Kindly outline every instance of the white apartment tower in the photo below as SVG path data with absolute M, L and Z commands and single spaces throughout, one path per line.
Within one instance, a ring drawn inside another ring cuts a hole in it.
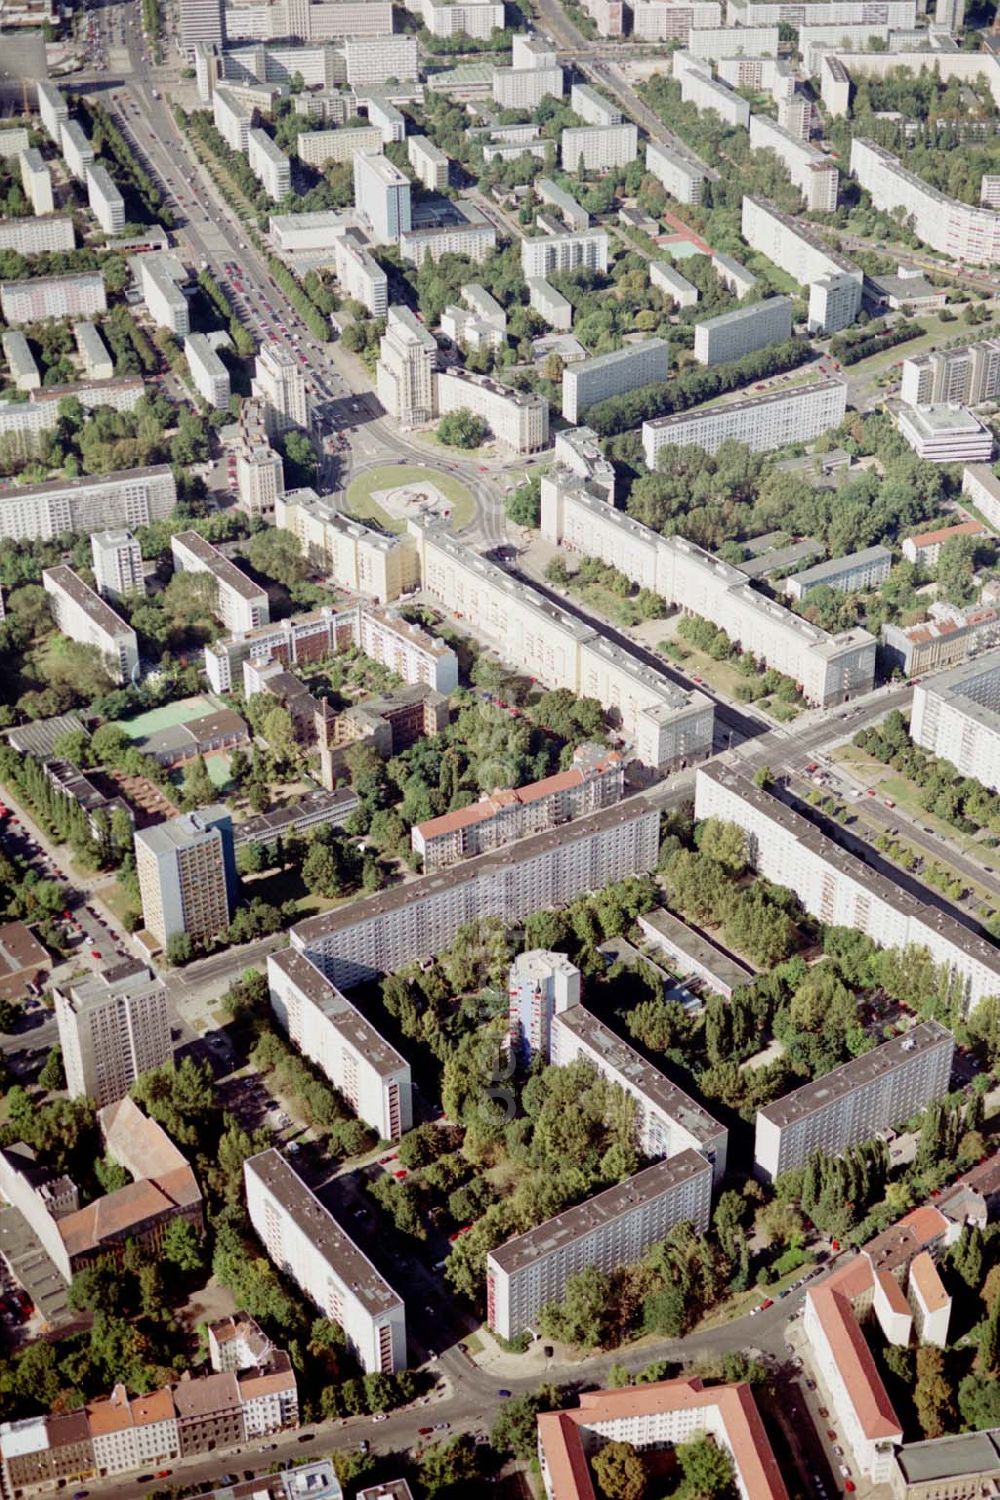
M 522 274 L 526 277 L 545 277 L 553 271 L 573 270 L 583 268 L 603 272 L 607 270 L 608 239 L 605 230 L 588 230 L 561 235 L 529 237 L 521 241 Z
M 186 934 L 195 942 L 214 939 L 227 928 L 236 896 L 237 883 L 230 812 L 222 805 L 211 805 L 135 832 L 135 854 L 145 927 L 164 949 L 174 935 Z
M 291 172 L 289 158 L 280 149 L 266 131 L 258 127 L 251 127 L 247 133 L 247 156 L 250 167 L 271 199 L 278 202 L 283 199 L 291 192 Z
M 119 599 L 145 594 L 145 585 L 140 545 L 131 531 L 125 528 L 116 528 L 93 533 L 91 538 L 92 552 L 92 566 L 98 593 L 105 599 Z
M 404 1303 L 282 1155 L 273 1148 L 247 1160 L 244 1170 L 248 1217 L 274 1265 L 293 1280 L 326 1316 L 343 1329 L 349 1348 L 366 1373 L 390 1373 L 406 1367 L 406 1329 Z
M 228 407 L 231 391 L 229 372 L 206 334 L 198 332 L 187 335 L 184 341 L 184 352 L 189 372 L 197 392 L 208 405 L 219 410 Z
M 102 230 L 109 236 L 122 233 L 125 226 L 125 202 L 120 192 L 107 169 L 100 163 L 96 162 L 88 166 L 86 176 L 89 206 Z
M 436 413 L 435 375 L 437 343 L 427 329 L 405 305 L 393 305 L 388 308 L 386 330 L 381 340 L 379 357 L 376 369 L 376 387 L 379 399 L 387 412 L 405 427 L 411 428 L 431 421 Z
M 139 1076 L 170 1061 L 173 1052 L 166 986 L 144 965 L 127 961 L 115 967 L 53 989 L 57 1024 L 70 1098 L 88 1097 L 99 1110 L 123 1098 Z
M 752 352 L 790 339 L 792 331 L 792 300 L 785 296 L 774 296 L 695 324 L 694 356 L 697 361 L 706 366 L 737 360 Z
M 293 353 L 283 345 L 265 342 L 261 347 L 256 359 L 252 390 L 253 395 L 265 402 L 268 437 L 275 438 L 291 428 L 309 428 L 310 413 L 305 376 Z
M 401 234 L 411 229 L 410 182 L 403 172 L 384 156 L 380 154 L 357 152 L 354 156 L 354 198 L 355 208 L 369 229 L 376 244 L 397 244 Z
M 421 183 L 430 191 L 443 191 L 448 187 L 449 169 L 448 157 L 438 146 L 427 137 L 420 135 L 413 135 L 407 138 L 407 149 L 408 159 Z
M 581 995 L 581 973 L 565 954 L 546 950 L 529 950 L 518 956 L 511 965 L 508 984 L 509 1006 L 509 1035 L 511 1044 L 527 1061 L 539 1054 L 548 1061 L 551 1051 L 551 1026 L 553 1017 L 569 1007 L 579 1004 Z
M 20 154 L 20 167 L 22 186 L 31 204 L 32 212 L 36 215 L 51 214 L 54 210 L 54 200 L 51 173 L 38 148 L 31 148 Z
M 120 684 L 131 681 L 139 663 L 138 643 L 135 631 L 93 590 L 69 566 L 59 565 L 43 571 L 42 583 L 51 600 L 52 611 L 59 629 L 69 639 L 97 648 L 113 681 Z

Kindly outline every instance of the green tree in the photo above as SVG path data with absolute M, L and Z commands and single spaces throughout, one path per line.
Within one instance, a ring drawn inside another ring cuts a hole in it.
M 217 791 L 208 771 L 204 756 L 200 754 L 185 767 L 181 788 L 181 804 L 186 811 L 213 803 L 217 795 Z
M 540 523 L 541 495 L 541 481 L 539 476 L 534 475 L 514 489 L 506 498 L 505 507 L 507 517 L 516 524 L 529 528 L 537 528 Z
M 194 952 L 193 943 L 188 933 L 173 933 L 168 939 L 165 948 L 165 956 L 168 963 L 176 966 L 180 966 L 190 961 Z
M 476 1483 L 478 1476 L 477 1453 L 471 1437 L 467 1434 L 462 1434 L 447 1442 L 434 1444 L 425 1449 L 420 1461 L 420 1478 L 428 1500 L 434 1500 L 435 1496 L 450 1495 L 459 1496 L 470 1493 L 469 1487 Z
M 174 1217 L 168 1224 L 162 1239 L 161 1250 L 163 1259 L 183 1273 L 190 1273 L 200 1270 L 204 1263 L 204 1258 L 200 1238 L 194 1226 L 186 1218 Z
M 600 1345 L 608 1325 L 611 1312 L 611 1278 L 592 1265 L 568 1279 L 562 1303 L 551 1303 L 542 1309 L 540 1322 L 543 1332 L 562 1341 L 589 1348 Z
M 252 567 L 258 572 L 290 589 L 304 578 L 308 571 L 308 564 L 293 533 L 270 527 L 253 535 L 246 544 L 246 555 Z
M 678 1500 L 729 1500 L 735 1493 L 733 1465 L 729 1454 L 707 1436 L 677 1446 L 677 1458 L 684 1478 L 677 1492 Z
M 925 1437 L 929 1439 L 941 1436 L 948 1428 L 954 1417 L 951 1386 L 944 1374 L 944 1357 L 938 1348 L 928 1345 L 921 1345 L 916 1352 L 916 1379 L 913 1391 L 913 1396 L 916 1413 Z
M 646 1474 L 641 1460 L 633 1445 L 623 1441 L 610 1441 L 600 1448 L 591 1461 L 591 1467 L 600 1493 L 607 1500 L 642 1500 L 646 1490 Z
M 479 417 L 466 408 L 460 408 L 442 417 L 437 428 L 437 436 L 442 443 L 464 449 L 472 449 L 481 445 L 489 431 L 487 424 Z
M 736 875 L 742 874 L 748 864 L 747 841 L 745 832 L 738 825 L 715 818 L 708 818 L 697 826 L 696 839 L 699 850 L 707 857 L 713 860 L 724 869 Z
M 66 1085 L 66 1081 L 61 1047 L 57 1044 L 49 1051 L 38 1078 L 39 1085 L 43 1088 L 54 1091 L 63 1089 Z

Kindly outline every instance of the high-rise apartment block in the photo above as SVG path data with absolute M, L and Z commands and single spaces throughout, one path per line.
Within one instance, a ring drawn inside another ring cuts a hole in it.
M 529 292 L 529 305 L 553 328 L 560 331 L 568 331 L 572 328 L 573 314 L 572 304 L 543 277 L 527 277 L 526 282 Z
M 187 273 L 178 258 L 170 252 L 152 252 L 133 257 L 129 263 L 138 282 L 146 309 L 157 326 L 166 328 L 178 338 L 188 335 L 190 324 L 188 303 L 181 286 L 187 279 Z
M 409 537 L 374 530 L 338 511 L 330 499 L 320 499 L 311 488 L 285 492 L 275 500 L 275 525 L 293 533 L 314 566 L 326 568 L 337 587 L 366 595 L 383 603 L 394 601 L 418 583 L 419 571 L 414 544 Z
M 795 891 L 805 909 L 828 925 L 846 926 L 863 932 L 881 947 L 903 949 L 910 945 L 926 948 L 934 962 L 945 966 L 964 984 L 966 1004 L 974 1007 L 984 995 L 1000 993 L 1000 951 L 940 908 L 922 902 L 820 833 L 814 825 L 731 766 L 716 764 L 698 770 L 696 782 L 696 817 L 715 817 L 735 823 L 746 831 L 752 862 L 760 874 Z
M 291 171 L 289 158 L 276 144 L 270 135 L 260 127 L 251 127 L 247 134 L 247 157 L 250 167 L 270 198 L 275 201 L 283 200 L 291 191 Z
M 269 622 L 269 603 L 267 591 L 255 583 L 217 548 L 194 531 L 187 530 L 171 536 L 171 550 L 175 570 L 179 572 L 207 573 L 213 578 L 216 590 L 215 612 L 222 623 L 231 631 L 251 630 Z
M 138 667 L 139 657 L 136 633 L 117 613 L 68 566 L 60 565 L 43 571 L 42 583 L 51 601 L 53 614 L 60 631 L 70 639 L 97 648 L 112 680 L 118 684 L 130 682 Z
M 901 400 L 913 406 L 935 404 L 976 406 L 1000 395 L 1000 339 L 992 338 L 971 345 L 931 352 L 903 360 L 900 391 Z
M 59 145 L 61 125 L 69 118 L 68 105 L 58 86 L 48 79 L 39 79 L 36 85 L 40 118 L 47 132 L 54 143 Z
M 254 113 L 253 106 L 237 97 L 229 90 L 220 86 L 214 89 L 212 96 L 213 123 L 232 151 L 246 153 L 250 129 L 253 125 Z
M 622 118 L 620 109 L 611 103 L 591 85 L 584 83 L 574 83 L 571 88 L 570 103 L 571 110 L 589 125 L 609 127 L 619 124 Z
M 225 40 L 224 8 L 222 0 L 180 0 L 178 19 L 178 39 L 181 50 L 187 58 L 192 58 L 200 46 L 207 45 L 221 49 Z
M 843 382 L 829 378 L 807 386 L 781 391 L 701 410 L 645 421 L 641 427 L 647 466 L 655 468 L 659 452 L 666 445 L 698 446 L 713 454 L 727 439 L 742 443 L 759 452 L 809 441 L 841 423 L 846 412 L 847 388 Z
M 900 159 L 872 141 L 855 136 L 851 148 L 851 171 L 862 188 L 868 191 L 876 208 L 890 214 L 901 208 L 912 223 L 914 232 L 923 243 L 955 260 L 980 265 L 1000 262 L 1000 212 L 966 204 L 932 187 L 902 165 Z
M 95 154 L 91 143 L 81 125 L 77 121 L 69 119 L 61 123 L 59 141 L 61 153 L 69 171 L 82 185 L 86 184 L 87 169 L 95 162 Z
M 876 643 L 874 637 L 859 628 L 831 635 L 755 591 L 745 573 L 680 537 L 664 537 L 610 505 L 584 481 L 557 465 L 543 477 L 541 492 L 541 527 L 544 538 L 586 556 L 600 556 L 637 584 L 720 625 L 756 656 L 795 679 L 810 702 L 829 705 L 871 688 L 874 676 Z
M 26 256 L 72 250 L 75 246 L 75 234 L 72 216 L 37 217 L 9 219 L 0 223 L 0 249 L 11 250 Z
M 563 953 L 538 949 L 526 951 L 515 958 L 510 968 L 508 985 L 509 1005 L 509 1037 L 512 1048 L 527 1062 L 539 1055 L 548 1062 L 551 1052 L 551 1029 L 553 1018 L 569 1007 L 579 1005 L 581 994 L 581 972 Z
M 608 238 L 605 230 L 587 230 L 563 235 L 530 237 L 521 241 L 522 274 L 526 277 L 544 277 L 553 271 L 584 269 L 606 272 L 607 266 Z
M 121 599 L 144 594 L 145 586 L 141 548 L 133 533 L 125 528 L 116 528 L 93 533 L 91 537 L 93 572 L 98 593 L 105 599 Z
M 387 158 L 380 154 L 357 152 L 354 157 L 354 205 L 377 244 L 397 244 L 401 234 L 411 229 L 410 182 L 406 175 Z
M 508 1340 L 537 1325 L 538 1314 L 548 1303 L 562 1301 L 569 1278 L 592 1266 L 606 1273 L 640 1261 L 649 1248 L 663 1239 L 678 1223 L 689 1222 L 698 1235 L 707 1231 L 711 1211 L 712 1173 L 708 1162 L 693 1149 L 657 1163 L 498 1247 L 487 1254 L 487 1321 L 493 1331 Z
M 738 360 L 755 351 L 790 339 L 792 331 L 792 302 L 790 297 L 774 296 L 704 321 L 695 325 L 694 355 L 698 362 L 707 366 Z
M 954 1049 L 954 1035 L 938 1022 L 930 1019 L 806 1084 L 757 1112 L 755 1142 L 755 1174 L 773 1183 L 781 1173 L 802 1166 L 817 1149 L 832 1157 L 910 1118 L 948 1092 Z
M 559 66 L 540 68 L 515 68 L 496 68 L 493 74 L 493 99 L 500 107 L 506 109 L 536 109 L 547 95 L 560 100 L 566 91 L 563 69 Z
M 1000 790 L 1000 651 L 993 651 L 954 669 L 919 683 L 914 689 L 910 731 L 914 742 L 929 752 L 953 764 L 960 775 L 974 778 L 992 790 Z
M 352 161 L 358 153 L 366 154 L 379 152 L 382 146 L 381 133 L 376 126 L 364 126 L 304 132 L 299 134 L 296 141 L 296 150 L 300 159 L 309 165 L 321 168 L 331 161 L 338 162 Z
M 252 390 L 253 395 L 265 403 L 268 437 L 275 438 L 291 428 L 309 428 L 310 410 L 304 373 L 291 350 L 280 344 L 263 343 L 256 358 Z
M 449 167 L 448 157 L 436 144 L 427 137 L 420 135 L 414 135 L 407 138 L 407 149 L 408 159 L 416 174 L 419 181 L 430 191 L 442 192 L 448 187 Z
M 406 1367 L 406 1329 L 404 1303 L 282 1155 L 273 1148 L 249 1159 L 243 1167 L 249 1220 L 275 1266 L 296 1283 L 325 1316 L 342 1328 L 349 1348 L 366 1373 L 390 1373 Z
M 268 957 L 267 971 L 271 1006 L 280 1025 L 301 1053 L 314 1063 L 350 1105 L 356 1115 L 384 1139 L 395 1140 L 412 1127 L 412 1105 L 410 1065 L 377 1031 L 361 1012 L 302 954 L 288 948 Z
M 655 866 L 658 847 L 658 811 L 634 798 L 518 842 L 516 846 L 486 853 L 462 864 L 301 922 L 290 931 L 292 946 L 310 958 L 336 986 L 347 987 L 398 967 L 403 963 L 444 950 L 464 921 L 496 915 L 509 923 L 534 910 L 572 900 L 578 894 Z
M 347 83 L 356 91 L 360 88 L 382 86 L 390 79 L 413 80 L 419 77 L 418 51 L 416 37 L 398 32 L 394 35 L 366 36 L 351 36 L 344 42 L 343 50 Z
M 420 268 L 428 259 L 436 260 L 447 254 L 461 255 L 477 263 L 482 263 L 496 246 L 496 232 L 494 227 L 473 204 L 465 202 L 462 206 L 462 218 L 458 221 L 431 227 L 405 230 L 400 235 L 399 245 L 401 257 Z
M 171 468 L 167 464 L 143 469 L 118 471 L 104 476 L 12 488 L 0 495 L 0 538 L 19 540 L 49 539 L 67 532 L 90 533 L 103 525 L 135 527 L 168 517 L 176 507 L 176 486 Z
M 379 358 L 376 368 L 376 388 L 379 399 L 389 414 L 405 427 L 413 427 L 430 421 L 436 413 L 435 369 L 437 356 L 437 344 L 431 333 L 405 305 L 389 306 L 385 333 L 381 338 Z
M 145 965 L 126 962 L 83 979 L 53 987 L 56 1018 L 70 1098 L 88 1097 L 99 1109 L 124 1097 L 139 1076 L 170 1061 L 173 1053 L 166 987 Z
M 578 174 L 582 166 L 584 171 L 605 169 L 627 165 L 637 158 L 638 150 L 638 129 L 633 123 L 619 123 L 605 126 L 592 125 L 564 129 L 560 135 L 560 160 L 563 171 Z
M 420 856 L 426 873 L 565 822 L 620 800 L 624 790 L 624 764 L 620 754 L 589 743 L 577 748 L 570 768 L 518 789 L 499 789 L 469 806 L 414 825 L 411 831 L 412 850 Z
M 36 215 L 51 214 L 54 210 L 54 199 L 50 169 L 37 148 L 29 148 L 20 155 L 20 170 L 22 186 L 31 204 L 32 212 Z
M 231 817 L 226 807 L 211 805 L 135 832 L 136 863 L 145 927 L 164 949 L 172 937 L 186 934 L 194 943 L 215 938 L 227 928 L 235 901 L 237 888 Z
M 753 113 L 749 122 L 750 142 L 752 150 L 772 150 L 787 170 L 794 185 L 798 187 L 809 211 L 831 213 L 836 210 L 839 185 L 839 169 L 832 158 L 782 127 L 768 116 Z
M 750 107 L 748 102 L 726 84 L 706 74 L 693 70 L 684 70 L 680 79 L 682 102 L 693 104 L 697 109 L 711 111 L 717 114 L 724 123 L 733 128 L 747 129 L 750 121 Z
M 0 311 L 6 324 L 14 325 L 67 317 L 88 317 L 106 310 L 107 302 L 103 275 L 100 271 L 0 283 Z
M 632 7 L 632 32 L 634 37 L 647 41 L 679 41 L 683 47 L 688 45 L 692 29 L 717 28 L 722 25 L 722 8 L 717 0 L 696 0 L 692 3 L 686 3 L 682 0 L 636 0 Z
M 420 11 L 425 26 L 432 35 L 449 37 L 463 33 L 478 40 L 489 40 L 494 30 L 503 30 L 505 22 L 504 6 L 501 0 L 461 0 L 422 0 Z
M 120 234 L 125 229 L 125 205 L 123 197 L 107 169 L 98 161 L 87 167 L 86 180 L 89 206 L 102 230 L 108 235 Z
M 804 221 L 787 215 L 763 198 L 744 196 L 742 203 L 742 234 L 747 243 L 797 280 L 809 296 L 809 330 L 823 334 L 833 333 L 853 323 L 861 310 L 863 274 L 860 268 L 826 246 Z
M 205 333 L 198 332 L 186 335 L 183 346 L 188 369 L 197 392 L 207 404 L 217 409 L 228 408 L 231 391 L 230 378 L 228 370 Z
M 743 27 L 701 28 L 692 31 L 688 43 L 688 50 L 694 58 L 716 62 L 726 57 L 739 56 L 764 56 L 777 57 L 779 50 L 779 32 L 777 26 L 748 26 Z
M 535 392 L 522 392 L 487 377 L 454 367 L 435 375 L 435 408 L 439 415 L 467 409 L 484 421 L 493 437 L 499 444 L 517 453 L 537 452 L 549 445 L 549 410 L 547 398 Z
M 695 205 L 700 203 L 704 184 L 707 174 L 701 166 L 658 142 L 651 139 L 646 142 L 645 161 L 648 170 L 660 181 L 666 192 L 682 203 Z
M 666 381 L 669 367 L 669 346 L 665 340 L 655 337 L 625 346 L 608 354 L 591 357 L 565 366 L 562 383 L 562 405 L 564 418 L 571 423 L 582 421 L 590 407 L 604 400 L 650 384 Z
M 239 427 L 240 439 L 236 454 L 237 503 L 240 509 L 250 516 L 260 516 L 273 522 L 277 501 L 284 493 L 284 476 L 281 456 L 271 445 L 267 437 L 266 414 L 263 403 L 250 397 L 241 403 Z

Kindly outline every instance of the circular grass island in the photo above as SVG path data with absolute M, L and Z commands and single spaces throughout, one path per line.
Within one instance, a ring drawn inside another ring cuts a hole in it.
M 344 509 L 359 521 L 373 522 L 384 530 L 402 533 L 409 518 L 427 514 L 445 516 L 449 519 L 453 530 L 460 531 L 471 522 L 475 514 L 475 502 L 471 491 L 459 480 L 450 474 L 416 465 L 384 465 L 365 470 L 350 481 L 344 500 Z

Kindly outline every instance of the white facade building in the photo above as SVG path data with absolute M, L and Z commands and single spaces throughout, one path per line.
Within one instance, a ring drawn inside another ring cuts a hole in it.
M 249 129 L 247 136 L 247 156 L 250 167 L 270 198 L 275 201 L 283 200 L 291 191 L 291 171 L 289 159 L 264 130 L 254 127 Z
M 220 621 L 231 631 L 251 630 L 269 622 L 269 602 L 266 590 L 253 583 L 251 579 L 212 544 L 192 530 L 175 533 L 171 538 L 171 550 L 175 571 L 182 572 L 207 573 L 213 577 L 216 586 L 215 611 Z
M 547 95 L 560 100 L 566 91 L 563 70 L 558 66 L 543 68 L 515 68 L 496 68 L 493 75 L 493 98 L 497 104 L 506 109 L 535 109 Z
M 411 228 L 410 179 L 384 155 L 359 153 L 354 156 L 354 205 L 377 244 L 397 244 L 400 236 Z
M 727 85 L 706 74 L 693 70 L 685 70 L 680 76 L 681 96 L 683 102 L 692 104 L 700 110 L 714 111 L 729 127 L 748 129 L 750 118 L 750 107 L 748 102 Z
M 268 437 L 275 438 L 291 428 L 308 428 L 310 421 L 310 408 L 304 372 L 291 350 L 279 343 L 264 343 L 260 347 L 255 364 L 255 372 L 251 386 L 253 395 L 265 404 Z
M 448 187 L 449 169 L 449 160 L 445 153 L 432 141 L 427 136 L 415 135 L 407 138 L 407 149 L 408 159 L 416 174 L 419 181 L 430 191 L 443 192 Z
M 969 205 L 947 197 L 905 168 L 898 158 L 869 140 L 854 137 L 851 149 L 851 171 L 860 185 L 869 193 L 876 208 L 889 213 L 901 208 L 912 223 L 914 232 L 923 243 L 952 259 L 977 265 L 986 265 L 1000 261 L 1000 212 Z
M 22 186 L 31 204 L 32 212 L 36 215 L 51 214 L 54 210 L 54 200 L 51 171 L 37 148 L 30 148 L 20 155 L 20 169 Z
M 688 44 L 688 49 L 692 56 L 716 62 L 723 58 L 741 55 L 778 57 L 779 33 L 777 26 L 757 26 L 735 27 L 723 27 L 692 30 Z
M 278 527 L 292 531 L 314 566 L 327 569 L 331 580 L 336 586 L 385 602 L 394 601 L 418 583 L 419 572 L 414 545 L 410 538 L 374 530 L 338 512 L 330 501 L 320 499 L 312 489 L 290 490 L 275 500 L 275 522 Z
M 497 442 L 517 453 L 537 452 L 549 445 L 549 412 L 547 399 L 534 392 L 522 392 L 481 375 L 458 369 L 447 369 L 435 375 L 437 413 L 441 415 L 460 410 L 469 410 L 484 421 Z
M 371 1023 L 308 959 L 289 947 L 268 957 L 267 972 L 272 1011 L 291 1041 L 325 1076 L 350 1105 L 356 1115 L 386 1140 L 396 1140 L 413 1126 L 410 1069 L 404 1058 L 379 1034 Z
M 124 527 L 96 532 L 91 536 L 92 564 L 97 590 L 104 599 L 119 599 L 143 595 L 146 590 L 140 544 L 132 532 Z
M 97 381 L 110 380 L 114 374 L 114 361 L 104 340 L 96 326 L 92 323 L 84 321 L 75 325 L 73 331 L 75 340 L 85 375 L 90 379 Z
M 81 125 L 75 120 L 67 119 L 60 124 L 59 144 L 61 153 L 69 171 L 82 185 L 86 184 L 87 168 L 96 160 L 93 148 Z
M 166 986 L 144 965 L 123 964 L 119 968 L 102 971 L 83 979 L 52 988 L 69 1098 L 89 1097 L 99 1109 L 122 1099 L 141 1074 L 170 1062 L 173 1052 Z
M 980 341 L 974 344 L 938 351 L 902 360 L 900 399 L 911 406 L 938 404 L 976 406 L 1000 395 L 1000 339 L 993 338 Z
M 177 337 L 184 337 L 190 330 L 189 306 L 181 285 L 187 281 L 187 272 L 178 258 L 170 252 L 152 252 L 133 257 L 129 262 L 138 282 L 147 312 L 157 326 L 166 328 Z
M 553 328 L 559 331 L 568 331 L 572 328 L 573 314 L 572 304 L 542 277 L 538 276 L 526 277 L 526 282 L 529 292 L 529 305 Z
M 652 261 L 649 266 L 650 284 L 660 290 L 680 308 L 696 305 L 700 295 L 698 289 L 675 269 L 671 261 Z
M 809 297 L 809 331 L 829 335 L 853 323 L 861 311 L 863 276 L 861 269 L 827 247 L 803 220 L 786 215 L 769 202 L 759 197 L 744 196 L 742 203 L 742 235 L 749 245 L 797 280 Z
M 695 411 L 644 422 L 642 428 L 643 444 L 648 468 L 655 468 L 658 454 L 666 445 L 699 446 L 712 453 L 728 439 L 743 443 L 755 451 L 766 451 L 812 440 L 842 422 L 846 411 L 847 386 L 838 380 L 824 380 L 817 383 Z
M 399 33 L 394 35 L 384 35 L 369 37 L 354 36 L 347 39 L 343 45 L 347 83 L 354 89 L 384 85 L 388 79 L 413 80 L 419 78 L 419 69 L 417 43 L 414 36 Z
M 628 344 L 609 354 L 593 357 L 565 366 L 562 380 L 562 406 L 564 418 L 571 423 L 582 421 L 588 409 L 601 401 L 653 383 L 666 382 L 669 365 L 669 346 L 665 340 L 653 337 L 634 344 Z
M 0 249 L 13 250 L 25 256 L 31 256 L 43 253 L 71 250 L 75 247 L 75 234 L 72 216 L 58 216 L 9 219 L 0 223 Z
M 249 1159 L 243 1168 L 249 1220 L 273 1263 L 284 1274 L 290 1277 L 326 1316 L 342 1328 L 351 1351 L 366 1373 L 391 1373 L 406 1367 L 406 1332 L 404 1303 L 278 1150 L 271 1149 Z
M 5 322 L 12 325 L 69 317 L 88 317 L 106 310 L 107 304 L 103 274 L 99 272 L 82 272 L 72 275 L 37 278 L 0 284 L 0 311 Z
M 41 374 L 24 335 L 19 330 L 8 330 L 3 334 L 1 339 L 3 354 L 9 368 L 11 379 L 16 390 L 26 392 L 39 388 L 41 384 Z
M 382 145 L 381 133 L 377 126 L 358 126 L 300 133 L 297 138 L 296 148 L 299 158 L 308 165 L 320 168 L 330 161 L 339 162 L 352 161 L 357 153 L 369 153 L 380 152 Z
M 603 272 L 607 270 L 608 238 L 605 230 L 589 230 L 554 236 L 542 236 L 526 238 L 521 243 L 521 262 L 523 277 L 545 277 L 553 271 L 573 270 L 583 268 Z
M 379 399 L 387 412 L 405 427 L 421 425 L 432 420 L 436 412 L 435 370 L 437 357 L 437 344 L 427 328 L 403 305 L 389 306 L 385 333 L 382 337 L 376 372 L 376 387 Z
M 920 682 L 914 689 L 910 731 L 912 739 L 926 751 L 953 764 L 960 775 L 973 778 L 992 790 L 1000 790 L 1000 652 L 993 651 L 949 671 Z
M 699 770 L 696 782 L 696 817 L 715 817 L 738 824 L 748 835 L 752 862 L 761 875 L 794 890 L 807 911 L 827 924 L 850 927 L 866 933 L 880 947 L 902 949 L 910 945 L 926 948 L 934 962 L 945 965 L 964 982 L 967 1004 L 973 1007 L 983 996 L 1000 992 L 1000 952 L 991 944 L 937 908 L 926 905 L 825 837 L 808 821 L 732 768 L 715 765 Z
M 737 360 L 752 352 L 790 339 L 792 332 L 792 302 L 789 297 L 774 296 L 704 321 L 695 325 L 694 355 L 698 362 L 707 366 Z
M 992 457 L 994 445 L 992 429 L 973 412 L 964 407 L 942 404 L 913 407 L 900 404 L 895 411 L 897 429 L 921 459 L 931 462 L 972 464 L 985 463 Z
M 70 639 L 97 648 L 113 681 L 119 684 L 130 682 L 138 667 L 139 657 L 136 633 L 117 613 L 68 566 L 59 565 L 42 571 L 42 583 L 51 600 L 52 609 L 59 631 Z
M 253 124 L 254 110 L 252 106 L 244 102 L 224 87 L 218 87 L 213 91 L 212 100 L 213 122 L 231 150 L 244 154 L 247 150 L 249 133 Z
M 171 468 L 166 464 L 149 468 L 119 471 L 103 476 L 9 488 L 0 498 L 0 538 L 16 540 L 50 539 L 67 532 L 89 534 L 103 526 L 138 526 L 169 517 L 176 505 L 176 486 Z
M 526 1061 L 539 1055 L 548 1062 L 551 1054 L 551 1027 L 554 1016 L 579 1003 L 581 996 L 581 972 L 564 953 L 538 949 L 526 951 L 516 957 L 510 967 L 508 984 L 509 1006 L 509 1038 L 512 1045 Z
M 89 206 L 102 230 L 109 235 L 121 234 L 125 227 L 125 203 L 121 194 L 107 169 L 100 163 L 96 162 L 87 167 L 86 180 Z
M 772 150 L 787 170 L 792 182 L 802 194 L 807 209 L 811 212 L 831 213 L 836 210 L 839 186 L 839 171 L 834 159 L 786 130 L 768 116 L 753 113 L 749 122 L 750 142 L 752 150 Z
M 560 135 L 560 160 L 563 171 L 579 173 L 581 162 L 584 170 L 600 170 L 627 165 L 638 156 L 638 129 L 632 122 L 602 126 L 575 127 L 564 129 Z
M 667 148 L 657 141 L 651 139 L 646 142 L 645 161 L 647 168 L 661 183 L 667 193 L 683 204 L 700 204 L 704 184 L 707 175 L 704 169 L 687 158 Z
M 61 126 L 69 117 L 68 105 L 58 86 L 47 78 L 37 80 L 36 84 L 39 112 L 42 123 L 54 144 L 59 145 Z
M 477 0 L 477 4 L 471 0 L 421 0 L 421 15 L 425 26 L 432 35 L 446 37 L 464 34 L 474 39 L 489 40 L 494 30 L 503 30 L 505 22 L 505 7 L 501 0 Z
M 206 335 L 201 332 L 187 335 L 184 341 L 184 351 L 189 371 L 198 394 L 212 407 L 220 409 L 228 407 L 231 392 L 229 372 Z

